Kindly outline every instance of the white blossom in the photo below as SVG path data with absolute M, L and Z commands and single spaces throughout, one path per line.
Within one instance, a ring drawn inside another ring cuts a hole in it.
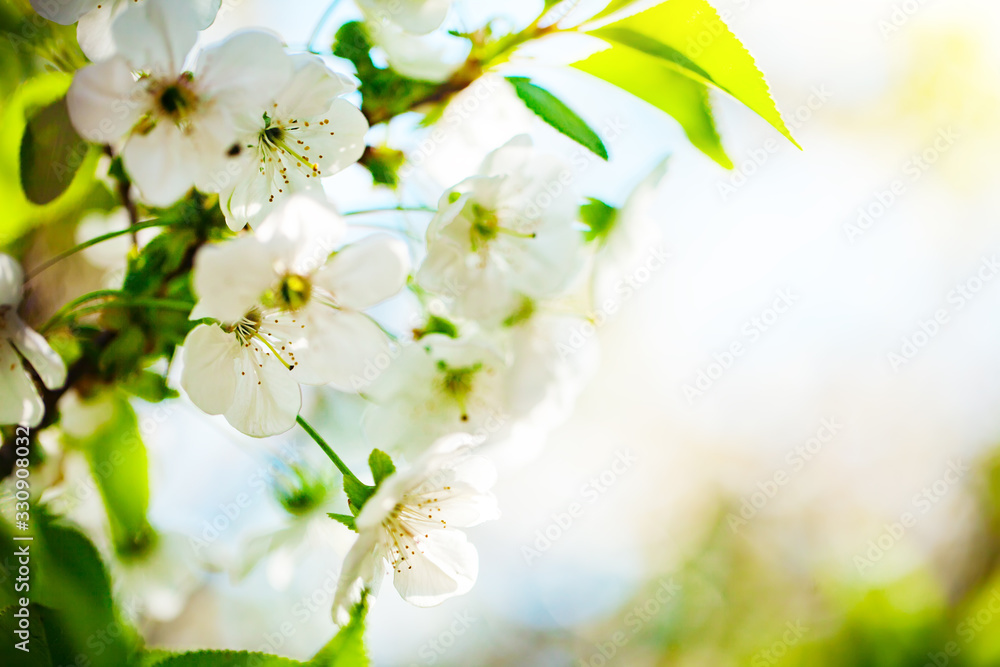
M 300 384 L 326 385 L 349 391 L 360 388 L 365 367 L 381 355 L 388 356 L 388 341 L 378 325 L 360 311 L 399 292 L 409 271 L 405 244 L 386 235 L 373 235 L 330 254 L 346 229 L 342 221 L 326 206 L 304 194 L 290 199 L 268 218 L 257 235 L 250 234 L 200 250 L 196 258 L 193 281 L 199 300 L 191 314 L 192 319 L 211 318 L 219 323 L 198 325 L 186 338 L 182 385 L 193 402 L 208 414 L 223 414 L 234 427 L 251 436 L 273 435 L 291 429 L 301 406 Z M 310 233 L 310 228 L 322 228 L 322 235 Z
M 57 389 L 65 383 L 67 370 L 62 358 L 52 349 L 44 337 L 26 325 L 18 316 L 17 309 L 22 299 L 23 272 L 16 260 L 5 254 L 0 254 L 0 394 L 4 397 L 0 404 L 0 424 L 18 424 L 35 427 L 40 423 L 44 415 L 44 403 L 30 373 L 24 366 L 24 361 L 34 370 L 46 388 Z
M 578 202 L 569 165 L 558 158 L 535 151 L 527 137 L 521 135 L 489 155 L 476 176 L 466 180 L 444 195 L 427 233 L 427 255 L 416 278 L 423 287 L 448 299 L 455 314 L 489 324 L 499 323 L 515 310 L 523 297 L 536 299 L 553 297 L 565 291 L 584 264 L 582 237 L 575 225 L 578 209 Z
M 375 23 L 376 27 L 380 27 L 385 24 L 393 24 L 413 34 L 426 34 L 437 28 L 444 22 L 453 0 L 359 0 L 359 5 L 369 19 Z
M 373 34 L 374 43 L 385 52 L 388 63 L 393 70 L 402 75 L 417 80 L 439 83 L 445 81 L 454 74 L 465 61 L 471 49 L 471 44 L 468 39 L 440 32 L 423 35 L 418 35 L 405 31 L 394 24 L 388 23 Z
M 505 360 L 500 351 L 479 341 L 455 340 L 440 334 L 431 334 L 405 347 L 364 393 L 372 402 L 364 416 L 365 431 L 370 442 L 377 447 L 390 450 L 421 451 L 438 438 L 450 433 L 462 432 L 484 436 L 500 437 L 507 431 L 512 415 L 507 404 Z
M 238 137 L 238 128 L 250 125 L 247 114 L 264 105 L 288 82 L 294 66 L 276 36 L 260 31 L 243 31 L 199 53 L 188 70 L 189 53 L 196 43 L 199 20 L 189 2 L 173 0 L 146 0 L 118 16 L 111 28 L 118 55 L 77 71 L 66 98 L 71 121 L 82 137 L 94 142 L 112 144 L 121 154 L 126 169 L 145 201 L 157 206 L 169 206 L 194 186 L 213 192 Z
M 103 60 L 113 55 L 115 51 L 111 30 L 114 20 L 128 8 L 144 0 L 31 0 L 32 7 L 43 17 L 63 25 L 68 25 L 78 22 L 77 31 L 78 41 L 85 55 L 93 61 Z M 202 30 L 212 24 L 219 10 L 221 0 L 190 0 L 191 7 L 197 18 L 197 27 Z M 182 1 L 175 1 L 175 5 L 181 5 Z
M 351 606 L 359 600 L 362 590 L 377 594 L 384 576 L 391 575 L 396 589 L 404 600 L 417 606 L 433 606 L 449 598 L 466 593 L 474 584 L 478 574 L 478 553 L 460 529 L 500 517 L 495 498 L 489 491 L 495 480 L 495 470 L 487 459 L 468 453 L 476 440 L 466 435 L 457 434 L 442 438 L 408 470 L 397 472 L 384 479 L 373 496 L 367 501 L 355 521 L 358 537 L 345 559 L 334 602 L 334 620 L 343 625 L 348 619 Z
M 295 192 L 320 187 L 320 178 L 334 174 L 357 161 L 364 151 L 368 123 L 361 111 L 342 97 L 356 89 L 356 84 L 345 76 L 331 71 L 318 57 L 308 54 L 294 57 L 296 69 L 289 83 L 266 108 L 262 107 L 253 118 L 253 125 L 239 142 L 242 158 L 239 171 L 231 184 L 220 192 L 220 200 L 228 225 L 236 232 L 248 224 L 254 228 L 283 199 Z

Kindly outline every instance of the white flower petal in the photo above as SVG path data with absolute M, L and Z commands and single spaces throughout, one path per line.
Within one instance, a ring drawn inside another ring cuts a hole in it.
M 261 31 L 245 31 L 234 34 L 221 43 L 204 50 L 199 56 L 195 71 L 195 79 L 202 90 L 211 91 L 217 102 L 233 110 L 258 115 L 257 108 L 271 100 L 290 80 L 294 64 L 275 35 Z
M 125 59 L 119 56 L 106 61 L 85 67 L 77 71 L 67 93 L 67 107 L 72 124 L 80 136 L 94 143 L 111 143 L 126 135 L 136 124 L 143 113 L 147 111 L 149 102 L 148 94 L 134 78 L 131 67 Z
M 76 22 L 82 16 L 95 8 L 100 0 L 31 0 L 31 6 L 40 16 L 62 25 L 70 25 Z
M 197 41 L 199 20 L 190 0 L 146 0 L 128 9 L 115 19 L 111 29 L 116 50 L 126 58 L 134 70 L 152 73 L 157 76 L 178 76 L 183 70 L 186 57 Z
M 57 389 L 65 383 L 67 371 L 64 361 L 51 347 L 43 336 L 18 321 L 13 328 L 11 342 L 24 357 L 37 373 L 45 386 L 49 389 Z M 17 318 L 13 313 L 8 313 L 7 318 Z
M 541 227 L 533 239 L 514 239 L 508 242 L 518 247 L 518 251 L 507 254 L 511 285 L 518 292 L 538 298 L 550 297 L 559 294 L 578 274 L 585 264 L 582 235 L 570 225 L 554 223 Z
M 342 626 L 349 621 L 351 608 L 360 601 L 363 588 L 368 589 L 376 595 L 388 570 L 385 559 L 379 546 L 377 534 L 373 531 L 364 531 L 358 535 L 357 540 L 344 559 L 333 604 L 333 615 L 335 623 Z
M 258 228 L 262 221 L 275 210 L 278 204 L 274 200 L 271 179 L 266 175 L 260 174 L 252 163 L 249 169 L 243 170 L 232 187 L 220 193 L 220 202 L 229 228 L 234 231 L 239 231 L 248 225 L 253 229 Z
M 361 4 L 366 13 L 374 19 L 391 22 L 414 34 L 424 34 L 432 31 L 439 27 L 445 19 L 452 0 L 363 0 Z
M 0 403 L 0 424 L 20 424 L 34 427 L 40 423 L 44 414 L 44 405 L 33 382 L 21 364 L 21 360 L 10 344 L 4 339 L 0 338 L 0 393 L 4 398 Z
M 437 605 L 449 598 L 466 593 L 473 587 L 478 575 L 478 554 L 474 546 L 468 542 L 464 533 L 456 530 L 437 530 L 429 533 L 420 543 L 422 549 L 399 564 L 394 575 L 394 585 L 403 599 L 416 606 L 425 607 Z
M 112 30 L 114 21 L 131 3 L 117 1 L 113 2 L 107 1 L 96 4 L 101 0 L 91 0 L 92 10 L 80 17 L 77 27 L 77 39 L 84 54 L 93 62 L 99 62 L 114 56 L 116 51 Z
M 428 35 L 419 35 L 408 32 L 391 23 L 387 23 L 373 35 L 376 42 L 385 52 L 387 60 L 393 70 L 409 78 L 437 83 L 443 82 L 453 75 L 466 60 L 471 49 L 471 44 L 468 39 L 441 32 Z
M 357 84 L 345 75 L 335 72 L 328 68 L 321 58 L 312 54 L 300 54 L 291 57 L 296 68 L 288 84 L 276 97 L 275 101 L 279 113 L 288 118 L 311 118 L 326 113 L 333 101 L 337 98 L 352 92 L 357 89 Z
M 343 391 L 359 391 L 367 385 L 365 378 L 368 366 L 375 367 L 380 360 L 389 361 L 389 345 L 385 335 L 373 321 L 359 313 L 337 309 L 318 303 L 310 303 L 300 315 L 306 322 L 305 343 L 294 347 L 298 364 L 291 374 L 299 383 L 318 385 L 329 384 Z
M 310 275 L 325 263 L 346 231 L 346 225 L 324 199 L 321 190 L 316 192 L 298 193 L 282 202 L 275 210 L 257 229 L 257 236 L 268 248 L 274 258 L 281 261 L 280 271 L 286 271 L 305 276 Z
M 144 200 L 155 206 L 165 207 L 171 205 L 181 198 L 194 186 L 196 175 L 201 163 L 201 154 L 195 142 L 172 123 L 160 122 L 149 133 L 132 135 L 122 152 L 123 163 Z
M 31 0 L 31 7 L 41 16 L 62 25 L 71 25 L 77 22 L 81 16 L 94 9 L 101 0 Z
M 241 355 L 241 347 L 234 334 L 227 333 L 217 326 L 202 324 L 194 328 L 188 335 L 184 343 L 184 361 L 181 379 L 181 385 L 193 403 L 206 413 L 214 415 L 223 414 L 232 406 L 235 396 L 237 380 L 236 360 Z
M 323 176 L 330 176 L 357 162 L 363 153 L 366 146 L 365 139 L 369 126 L 364 114 L 354 105 L 343 99 L 335 99 L 326 112 L 307 128 L 297 134 L 311 149 L 310 154 L 319 166 Z M 330 122 L 321 124 L 324 120 Z
M 192 0 L 192 6 L 199 28 L 204 29 L 210 26 L 215 20 L 221 5 L 221 0 Z
M 194 266 L 193 288 L 199 299 L 191 315 L 192 319 L 210 317 L 225 323 L 236 323 L 252 308 L 258 304 L 262 296 L 276 279 L 268 251 L 255 237 L 248 235 L 218 244 L 204 246 L 195 257 Z
M 5 306 L 17 306 L 21 300 L 23 280 L 23 270 L 19 263 L 12 257 L 6 254 L 0 253 L 0 307 Z
M 261 358 L 244 350 L 240 360 L 240 374 L 232 406 L 225 412 L 226 420 L 241 432 L 252 437 L 266 437 L 286 432 L 294 426 L 301 406 L 301 390 L 298 383 L 292 378 L 288 369 L 272 356 Z
M 330 292 L 339 306 L 355 310 L 366 309 L 398 293 L 404 287 L 410 268 L 409 255 L 405 242 L 386 234 L 374 234 L 337 252 L 314 276 L 315 283 Z

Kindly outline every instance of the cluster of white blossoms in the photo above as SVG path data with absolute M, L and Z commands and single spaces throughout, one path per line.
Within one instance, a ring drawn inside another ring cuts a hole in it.
M 493 452 L 531 440 L 565 419 L 594 360 L 581 336 L 588 308 L 572 302 L 594 278 L 596 244 L 585 245 L 572 169 L 563 159 L 537 151 L 526 136 L 516 137 L 487 156 L 478 173 L 444 192 L 427 230 L 425 252 L 414 251 L 398 238 L 381 232 L 358 238 L 327 200 L 320 181 L 361 159 L 369 123 L 346 97 L 357 85 L 312 54 L 291 55 L 274 34 L 243 30 L 208 48 L 196 48 L 199 31 L 212 22 L 219 0 L 32 1 L 40 13 L 64 24 L 80 20 L 81 43 L 89 39 L 98 20 L 107 24 L 106 48 L 86 50 L 97 61 L 77 72 L 66 98 L 71 121 L 82 136 L 118 154 L 140 201 L 157 208 L 171 206 L 194 189 L 216 194 L 231 235 L 198 249 L 190 282 L 197 301 L 189 317 L 196 322 L 182 346 L 180 383 L 188 398 L 205 413 L 222 416 L 243 434 L 262 438 L 284 433 L 301 421 L 302 384 L 360 394 L 369 404 L 362 423 L 371 446 L 404 456 L 412 465 L 380 476 L 361 501 L 349 495 L 354 516 L 344 522 L 360 534 L 344 563 L 334 611 L 341 622 L 365 590 L 371 595 L 390 573 L 401 596 L 415 605 L 431 605 L 469 590 L 479 571 L 476 550 L 459 530 L 499 516 L 490 488 L 496 473 L 476 449 Z M 21 295 L 22 270 L 10 258 L 0 255 L 0 380 L 21 403 L 3 402 L 4 423 L 38 423 L 44 410 L 34 383 L 15 347 L 49 389 L 65 383 L 66 368 L 42 337 L 23 325 L 15 312 Z M 431 32 L 443 23 L 451 0 L 359 0 L 370 21 L 413 35 Z M 420 305 L 412 333 L 393 337 L 366 311 L 409 288 Z
M 115 54 L 77 72 L 66 99 L 74 127 L 86 140 L 109 145 L 121 156 L 126 169 L 144 201 L 155 206 L 170 206 L 194 187 L 204 192 L 221 192 L 227 220 L 234 230 L 259 221 L 275 202 L 356 161 L 363 153 L 367 121 L 358 109 L 340 97 L 356 89 L 349 79 L 328 69 L 317 57 L 289 55 L 276 35 L 251 30 L 235 33 L 224 41 L 193 53 L 202 21 L 195 0 L 143 0 L 119 15 L 110 28 Z

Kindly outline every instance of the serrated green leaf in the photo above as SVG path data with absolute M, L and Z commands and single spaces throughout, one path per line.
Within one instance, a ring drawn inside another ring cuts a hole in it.
M 526 106 L 544 121 L 558 131 L 604 159 L 608 159 L 607 150 L 599 136 L 574 112 L 560 100 L 550 92 L 532 83 L 526 77 L 507 77 L 519 98 L 524 102 Z
M 370 663 L 366 653 L 363 640 L 364 632 L 364 623 L 368 607 L 367 595 L 363 595 L 361 601 L 352 609 L 350 620 L 337 634 L 331 641 L 327 644 L 307 663 L 307 667 L 368 667 Z
M 140 667 L 289 667 L 302 667 L 303 663 L 291 659 L 255 652 L 237 651 L 207 650 L 173 654 L 168 657 L 156 656 L 155 661 L 150 663 L 141 662 Z
M 145 650 L 139 657 L 135 667 L 155 667 L 159 665 L 164 661 L 177 655 L 177 653 L 160 649 Z
M 630 93 L 665 112 L 679 122 L 692 144 L 727 170 L 733 166 L 723 147 L 716 128 L 706 85 L 681 73 L 654 57 L 622 45 L 616 45 L 611 48 L 596 53 L 583 61 L 575 63 L 573 67 L 608 82 Z
M 384 479 L 388 477 L 394 473 L 396 469 L 389 455 L 380 450 L 376 449 L 371 452 L 369 459 L 369 466 L 372 472 L 376 487 L 380 485 Z
M 659 5 L 589 32 L 614 44 L 621 44 L 645 53 L 702 82 L 710 82 L 731 95 L 761 116 L 794 144 L 798 146 L 780 115 L 770 94 L 769 87 L 750 54 L 723 22 L 714 8 L 705 0 L 667 0 Z
M 353 531 L 357 532 L 355 521 L 355 517 L 348 515 L 333 513 L 328 513 L 328 516 L 332 519 L 340 523 Z

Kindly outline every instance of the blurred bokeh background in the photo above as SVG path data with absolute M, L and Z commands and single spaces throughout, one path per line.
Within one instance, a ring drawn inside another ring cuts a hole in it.
M 571 416 L 531 455 L 499 456 L 501 519 L 469 531 L 481 554 L 481 579 L 470 594 L 429 610 L 408 606 L 386 585 L 369 620 L 368 643 L 376 665 L 887 666 L 1000 665 L 1000 457 L 1000 197 L 994 156 L 1000 149 L 1000 6 L 993 0 L 716 0 L 715 6 L 757 60 L 802 152 L 744 107 L 718 93 L 715 113 L 735 169 L 728 173 L 689 145 L 675 121 L 620 91 L 556 66 L 590 45 L 554 38 L 507 65 L 504 74 L 525 73 L 547 84 L 594 126 L 621 128 L 608 144 L 612 161 L 577 160 L 577 181 L 583 193 L 619 205 L 648 171 L 669 153 L 669 169 L 643 214 L 658 227 L 670 259 L 660 271 L 631 277 L 637 285 L 581 352 L 600 356 Z M 330 592 L 351 534 L 319 513 L 296 517 L 282 507 L 281 480 L 326 466 L 297 435 L 252 442 L 180 400 L 138 408 L 152 473 L 151 522 L 167 536 L 161 559 L 118 572 L 125 606 L 141 617 L 149 644 L 177 647 L 246 648 L 306 658 L 330 636 Z M 343 211 L 402 201 L 433 205 L 442 190 L 470 173 L 486 153 L 521 131 L 571 160 L 583 150 L 538 121 L 502 85 L 422 162 L 410 186 L 399 193 L 375 192 L 360 166 L 329 179 L 328 193 Z M 205 36 L 207 42 L 243 26 L 267 25 L 293 45 L 305 45 L 327 7 L 326 1 L 227 3 L 227 12 Z M 358 425 L 361 402 L 327 393 L 310 395 L 312 419 L 360 464 L 367 452 Z M 531 21 L 539 1 L 457 2 L 452 26 L 473 26 L 499 11 L 513 26 Z M 83 463 L 76 483 L 62 485 L 57 498 L 82 523 L 101 515 Z M 313 44 L 328 44 L 338 23 L 357 15 L 346 1 L 327 17 Z M 397 122 L 389 143 L 413 150 L 425 135 Z

